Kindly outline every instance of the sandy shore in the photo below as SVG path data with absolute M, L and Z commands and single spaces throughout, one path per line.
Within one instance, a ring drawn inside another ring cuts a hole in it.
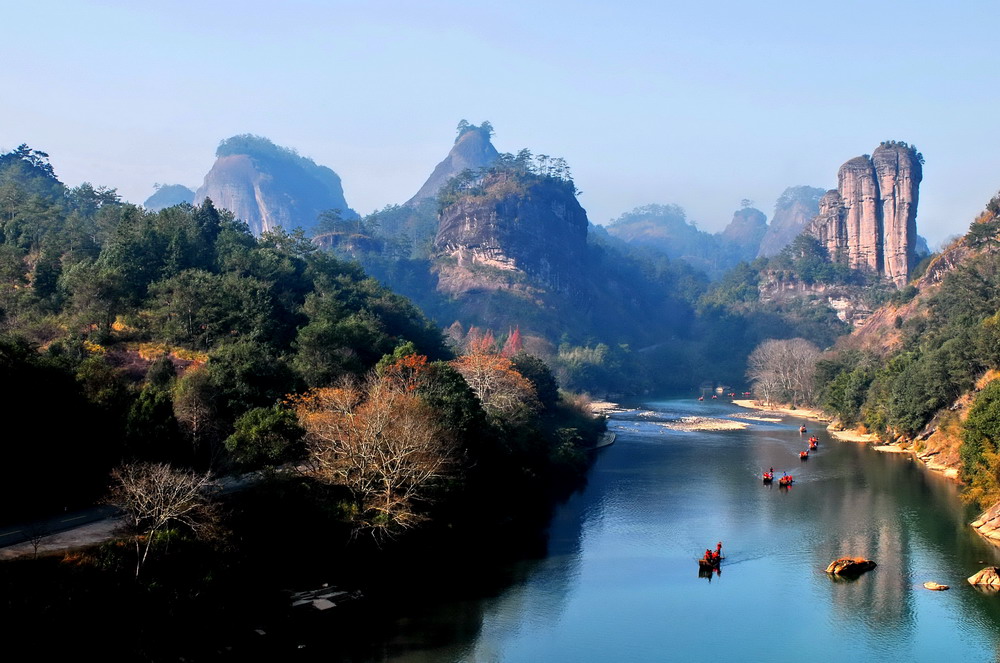
M 741 430 L 749 427 L 750 423 L 723 419 L 718 419 L 706 417 L 691 416 L 689 417 L 683 417 L 675 421 L 669 422 L 658 422 L 658 425 L 672 430 L 691 431 L 712 431 Z
M 796 408 L 778 407 L 771 405 L 766 405 L 757 401 L 746 399 L 738 399 L 731 401 L 737 406 L 764 412 L 766 414 L 775 414 L 781 416 L 791 416 L 809 419 L 829 424 L 833 420 L 822 411 L 808 408 Z M 844 441 L 870 443 L 878 443 L 879 439 L 876 435 L 863 433 L 852 430 L 838 430 L 827 425 L 826 429 L 830 435 L 839 440 Z M 892 445 L 887 445 L 892 447 L 891 451 L 904 451 Z M 875 447 L 879 450 L 889 451 L 889 448 Z
M 606 401 L 595 400 L 590 403 L 591 411 L 595 414 L 608 414 L 613 412 L 624 411 L 625 408 L 623 408 L 617 403 Z

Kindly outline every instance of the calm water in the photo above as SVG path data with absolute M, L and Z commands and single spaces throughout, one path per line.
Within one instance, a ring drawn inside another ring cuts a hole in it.
M 974 515 L 960 503 L 955 486 L 902 455 L 880 454 L 856 443 L 838 443 L 810 422 L 804 422 L 820 439 L 819 449 L 804 463 L 796 455 L 805 445 L 794 418 L 778 423 L 753 422 L 747 430 L 708 433 L 672 431 L 657 423 L 692 414 L 727 418 L 751 413 L 723 403 L 690 401 L 647 402 L 641 409 L 614 416 L 610 423 L 618 442 L 599 452 L 587 487 L 556 510 L 545 557 L 522 561 L 508 569 L 483 569 L 507 582 L 492 593 L 452 600 L 429 597 L 427 608 L 396 623 L 388 640 L 377 645 L 380 660 L 410 663 L 438 661 L 755 661 L 780 657 L 834 661 L 915 660 L 995 661 L 1000 651 L 1000 596 L 984 595 L 964 581 L 985 565 L 1000 563 L 1000 554 L 967 528 Z M 854 581 L 834 581 L 822 571 L 831 559 L 856 554 L 876 560 L 879 567 Z M 721 540 L 727 557 L 719 576 L 700 578 L 695 558 Z M 758 477 L 763 467 L 795 475 L 791 489 L 764 486 Z M 926 580 L 952 585 L 949 592 L 930 592 L 921 586 Z

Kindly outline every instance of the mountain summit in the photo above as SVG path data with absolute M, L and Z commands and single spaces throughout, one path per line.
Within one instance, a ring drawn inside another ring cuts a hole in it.
M 199 205 L 208 197 L 218 207 L 230 210 L 238 218 L 246 222 L 255 235 L 280 227 L 290 229 L 300 227 L 309 232 L 315 227 L 319 213 L 328 210 L 339 210 L 343 218 L 357 218 L 357 214 L 347 206 L 340 178 L 334 171 L 297 154 L 294 150 L 276 145 L 266 138 L 245 134 L 223 140 L 217 150 L 215 163 L 195 195 L 194 205 Z
M 492 165 L 500 155 L 490 141 L 493 131 L 491 124 L 485 120 L 479 126 L 473 125 L 462 119 L 458 126 L 458 135 L 452 148 L 444 160 L 437 164 L 433 172 L 420 189 L 406 204 L 415 205 L 423 201 L 435 198 L 446 183 L 451 179 L 466 170 L 478 171 Z

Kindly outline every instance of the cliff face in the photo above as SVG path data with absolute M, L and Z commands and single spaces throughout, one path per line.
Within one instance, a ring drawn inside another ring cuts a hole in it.
M 499 154 L 490 141 L 489 130 L 479 127 L 473 127 L 460 135 L 446 157 L 435 168 L 431 175 L 420 189 L 406 204 L 415 205 L 422 201 L 435 198 L 443 186 L 453 177 L 467 169 L 474 171 L 490 166 L 495 162 Z
M 280 227 L 291 229 L 301 227 L 308 232 L 314 229 L 320 212 L 337 209 L 346 218 L 356 218 L 357 214 L 347 206 L 339 176 L 331 169 L 318 165 L 288 149 L 277 146 L 266 139 L 254 136 L 239 136 L 223 141 L 217 153 L 217 160 L 195 195 L 194 204 L 199 205 L 209 197 L 217 207 L 230 210 L 238 218 L 246 222 L 255 235 Z
M 915 262 L 916 232 L 916 210 L 921 171 L 920 157 L 914 149 L 903 144 L 887 143 L 876 149 L 873 156 L 856 157 L 842 165 L 838 174 L 838 189 L 826 193 L 820 201 L 818 214 L 806 230 L 823 244 L 832 259 L 847 262 L 851 267 L 882 274 L 900 287 L 906 284 Z
M 873 152 L 872 159 L 877 174 L 882 200 L 881 216 L 883 225 L 883 270 L 886 276 L 895 282 L 905 284 L 908 276 L 915 264 L 915 250 L 917 238 L 916 223 L 919 184 L 922 179 L 922 166 L 911 150 L 898 145 L 882 145 Z
M 551 178 L 530 176 L 524 181 L 511 174 L 500 172 L 485 176 L 473 194 L 461 196 L 442 210 L 434 247 L 444 259 L 439 270 L 439 289 L 453 294 L 478 289 L 502 289 L 518 283 L 517 272 L 527 274 L 534 283 L 555 291 L 569 291 L 577 280 L 585 258 L 588 220 L 585 212 L 576 199 L 572 186 Z
M 770 224 L 760 242 L 757 257 L 771 257 L 776 255 L 796 238 L 819 213 L 819 199 L 825 193 L 822 189 L 806 186 L 797 186 L 786 189 L 776 203 L 775 211 Z

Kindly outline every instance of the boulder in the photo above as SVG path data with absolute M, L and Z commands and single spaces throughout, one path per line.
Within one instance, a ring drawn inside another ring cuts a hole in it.
M 940 584 L 936 582 L 931 581 L 923 583 L 923 585 L 926 589 L 934 591 L 943 591 L 951 588 L 947 585 Z
M 1000 568 L 993 566 L 986 567 L 972 576 L 968 578 L 968 582 L 973 585 L 978 585 L 991 587 L 1000 589 Z
M 874 561 L 858 557 L 841 558 L 834 561 L 826 568 L 826 573 L 834 575 L 845 576 L 856 576 L 877 566 Z

